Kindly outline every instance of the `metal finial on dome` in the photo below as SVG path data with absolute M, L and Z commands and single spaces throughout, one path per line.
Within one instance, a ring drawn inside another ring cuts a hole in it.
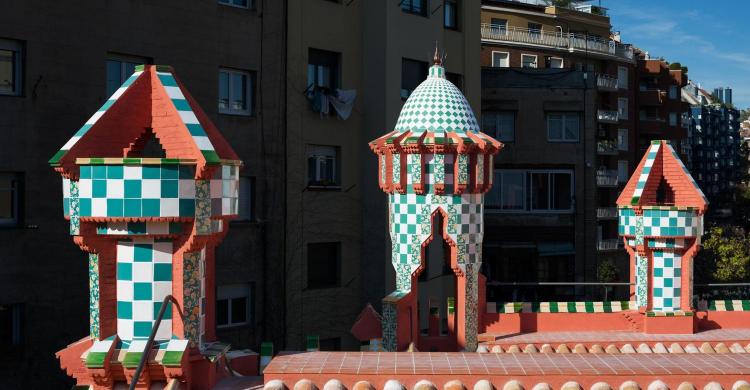
M 440 55 L 439 49 L 438 46 L 438 41 L 436 41 L 435 44 L 435 50 L 433 58 L 433 61 L 434 65 L 442 65 L 442 58 Z

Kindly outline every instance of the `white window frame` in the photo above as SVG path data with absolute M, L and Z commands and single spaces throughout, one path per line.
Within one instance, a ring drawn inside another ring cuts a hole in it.
M 573 143 L 580 142 L 582 121 L 582 117 L 580 112 L 574 111 L 570 111 L 566 112 L 565 111 L 561 112 L 549 112 L 545 113 L 546 118 L 546 122 L 547 138 L 548 142 L 561 143 Z M 565 131 L 565 127 L 566 117 L 575 115 L 578 120 L 578 128 L 577 137 L 574 139 L 570 139 L 566 138 Z M 561 138 L 552 138 L 550 134 L 550 115 L 560 115 L 561 125 Z
M 623 66 L 618 66 L 618 76 L 617 85 L 619 89 L 628 89 L 628 68 Z
M 243 5 L 234 4 L 234 0 L 217 0 L 220 5 L 228 6 L 236 8 L 245 9 L 252 9 L 254 4 L 254 0 L 246 0 L 247 4 L 243 6 Z
M 510 67 L 510 54 L 509 52 L 497 51 L 492 51 L 491 59 L 492 63 L 492 67 L 497 67 L 506 68 Z M 506 56 L 505 61 L 505 65 L 495 65 L 495 58 L 496 54 L 498 55 L 505 54 Z
M 227 115 L 251 116 L 253 111 L 253 103 L 252 99 L 254 87 L 254 81 L 251 72 L 227 68 L 219 68 L 219 81 L 220 83 L 222 73 L 226 73 L 229 78 L 229 84 L 227 88 L 228 101 L 226 107 L 221 106 L 220 86 L 218 93 L 219 97 L 218 102 L 219 113 Z M 233 84 L 231 79 L 233 75 L 238 75 L 246 77 L 245 99 L 246 105 L 246 109 L 235 109 L 231 107 L 232 102 L 231 98 L 233 94 Z
M 563 69 L 564 67 L 564 58 L 558 57 L 550 57 L 550 68 L 557 69 Z M 560 62 L 560 66 L 558 67 L 553 67 L 552 64 L 553 60 L 559 60 Z
M 569 214 L 575 212 L 575 175 L 573 169 L 496 169 L 494 172 L 495 175 L 493 189 L 499 192 L 499 206 L 503 205 L 502 194 L 504 175 L 509 173 L 522 174 L 523 182 L 523 205 L 522 209 L 503 209 L 499 207 L 495 208 L 493 204 L 485 208 L 486 212 L 494 213 L 517 214 Z M 551 183 L 552 178 L 554 174 L 568 174 L 570 178 L 570 209 L 533 209 L 533 193 L 531 188 L 532 184 L 530 179 L 533 174 L 548 174 L 548 197 L 550 208 L 554 202 L 552 193 L 554 189 Z
M 521 53 L 521 67 L 524 68 L 538 68 L 538 55 L 526 54 Z M 533 57 L 534 59 L 533 66 L 524 66 L 524 57 Z
M 23 66 L 24 58 L 23 43 L 20 41 L 8 39 L 0 39 L 0 49 L 13 52 L 13 78 L 12 92 L 0 92 L 0 96 L 21 96 L 23 87 L 23 78 L 24 76 L 23 72 L 24 68 Z
M 626 160 L 618 160 L 618 183 L 626 183 L 628 180 L 630 175 L 629 168 L 629 162 Z
M 308 170 L 309 168 L 309 159 L 314 157 L 315 161 L 314 183 L 310 181 L 311 173 L 307 171 L 307 186 L 313 188 L 341 188 L 341 178 L 339 177 L 340 161 L 340 149 L 338 146 L 328 145 L 316 145 L 308 145 L 308 149 L 306 155 L 306 163 L 308 163 Z M 332 162 L 333 166 L 332 175 L 333 173 L 333 184 L 327 185 L 319 184 L 324 176 L 325 166 L 327 162 Z M 321 150 L 325 148 L 329 148 L 333 151 L 333 155 L 327 154 L 315 154 L 316 150 Z
M 245 325 L 252 322 L 252 286 L 248 283 L 246 284 L 241 284 L 221 285 L 217 286 L 216 299 L 217 303 L 221 300 L 227 300 L 227 324 L 219 325 L 217 320 L 217 328 L 227 328 Z M 232 300 L 241 298 L 246 298 L 246 316 L 245 321 L 239 322 L 234 322 L 232 312 Z
M 490 115 L 493 115 L 495 118 L 495 130 L 494 134 L 489 134 L 494 138 L 499 141 L 506 142 L 515 142 L 516 115 L 516 111 L 504 110 L 498 110 L 496 111 L 488 111 L 482 114 L 482 120 L 483 124 L 482 131 L 486 133 L 484 124 Z M 501 122 L 497 114 L 508 114 L 512 115 L 513 126 L 510 132 L 510 137 L 502 137 L 498 135 L 498 131 Z
M 618 115 L 620 120 L 628 120 L 629 117 L 628 100 L 627 98 L 618 98 Z
M 626 151 L 628 150 L 629 142 L 629 131 L 628 129 L 624 129 L 620 128 L 622 129 L 618 129 L 618 150 L 622 151 Z

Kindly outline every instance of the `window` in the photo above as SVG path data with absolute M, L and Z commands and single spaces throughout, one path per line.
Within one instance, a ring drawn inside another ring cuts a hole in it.
M 503 35 L 507 33 L 507 19 L 493 18 L 491 20 L 491 25 L 492 33 L 495 34 L 499 34 Z
M 458 0 L 444 0 L 444 27 L 451 29 L 458 29 Z
M 23 304 L 10 304 L 8 305 L 0 305 L 0 351 L 17 348 L 19 348 L 23 341 Z
M 339 148 L 334 146 L 312 145 L 308 145 L 307 149 L 308 163 L 308 186 L 315 186 L 340 187 L 339 172 L 340 167 L 339 154 Z
M 112 96 L 120 87 L 134 72 L 137 65 L 150 64 L 151 60 L 147 58 L 141 57 L 110 54 L 106 62 L 106 88 L 107 96 Z
M 22 44 L 20 41 L 0 39 L 0 95 L 11 95 L 16 96 L 21 95 L 22 81 L 22 52 Z
M 618 115 L 620 120 L 627 120 L 628 118 L 628 99 L 626 98 L 618 98 Z
M 401 98 L 406 99 L 419 84 L 426 78 L 428 71 L 428 63 L 426 62 L 403 58 L 402 63 Z
M 420 15 L 427 16 L 427 0 L 401 0 L 401 7 L 402 11 L 406 12 Z
M 629 169 L 628 167 L 629 165 L 627 160 L 618 160 L 618 182 L 621 183 L 626 183 L 629 178 Z
M 533 39 L 540 39 L 542 30 L 542 25 L 537 23 L 528 23 L 529 37 Z
M 238 218 L 239 220 L 248 221 L 253 220 L 255 211 L 254 207 L 255 195 L 255 178 L 247 176 L 240 176 L 239 183 L 239 197 Z
M 521 54 L 522 60 L 522 67 L 525 68 L 537 68 L 537 56 L 535 55 Z
M 340 242 L 328 242 L 326 243 L 309 243 L 307 246 L 307 260 L 308 258 L 307 271 L 308 289 L 340 287 L 341 250 L 341 246 Z
M 561 58 L 555 57 L 551 57 L 549 60 L 549 68 L 563 68 L 563 59 Z
M 669 99 L 677 99 L 678 97 L 678 87 L 674 85 L 670 85 L 672 86 L 669 86 L 668 95 L 669 93 Z
M 219 5 L 220 4 L 227 5 L 242 8 L 250 8 L 252 4 L 252 0 L 218 0 Z
M 507 52 L 503 52 L 493 51 L 492 54 L 492 66 L 495 67 L 509 67 L 509 53 Z
M 463 91 L 463 76 L 460 74 L 456 73 L 446 72 L 446 79 L 456 86 L 459 90 Z
M 23 178 L 21 173 L 14 173 L 0 172 L 0 226 L 18 226 L 21 222 L 22 182 Z
M 511 111 L 487 111 L 482 114 L 482 131 L 500 141 L 510 142 L 514 141 L 515 121 L 515 112 Z
M 669 115 L 669 125 L 672 126 L 677 126 L 677 113 L 673 112 L 670 112 Z
M 307 89 L 311 97 L 315 88 L 320 88 L 327 89 L 329 92 L 339 88 L 340 74 L 340 53 L 318 49 L 310 48 L 308 54 Z
M 495 185 L 485 198 L 485 202 L 488 208 L 506 212 L 523 213 L 551 213 L 565 213 L 573 211 L 573 193 L 574 187 L 572 170 L 495 170 Z
M 226 69 L 220 69 L 219 74 L 219 112 L 223 114 L 240 115 L 251 115 L 253 108 L 253 102 L 252 102 L 254 86 L 254 77 L 248 72 Z
M 579 140 L 580 128 L 580 113 L 576 112 L 551 112 L 547 114 L 547 122 L 548 140 L 552 142 L 576 142 Z
M 250 322 L 253 307 L 252 303 L 253 289 L 251 284 L 234 284 L 232 285 L 223 285 L 217 287 L 216 315 L 216 323 L 217 327 L 226 327 L 246 324 Z
M 618 77 L 617 84 L 618 88 L 623 89 L 627 89 L 628 87 L 628 68 L 623 66 L 618 66 Z
M 627 151 L 628 149 L 628 129 L 618 129 L 618 150 L 623 151 Z

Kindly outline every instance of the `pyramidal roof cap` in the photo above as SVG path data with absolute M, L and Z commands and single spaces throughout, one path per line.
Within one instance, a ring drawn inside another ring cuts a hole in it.
M 218 165 L 228 161 L 237 163 L 239 158 L 174 73 L 170 66 L 156 65 L 138 65 L 134 72 L 48 162 L 64 174 L 77 176 L 76 159 L 98 157 L 127 157 L 133 150 L 136 142 L 150 131 L 157 138 L 169 159 L 191 159 L 197 161 L 199 178 L 207 166 Z
M 620 195 L 617 200 L 617 205 L 621 207 L 644 206 L 660 206 L 656 201 L 656 194 L 663 179 L 670 188 L 674 195 L 674 204 L 665 206 L 687 207 L 696 208 L 704 213 L 708 205 L 708 201 L 704 194 L 684 165 L 669 141 L 663 140 L 654 140 Z

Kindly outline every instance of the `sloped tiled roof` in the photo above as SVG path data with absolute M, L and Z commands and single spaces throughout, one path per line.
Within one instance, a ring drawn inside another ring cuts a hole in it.
M 150 130 L 164 149 L 167 158 L 180 159 L 193 159 L 197 162 L 199 175 L 207 165 L 218 165 L 224 160 L 235 161 L 239 158 L 179 80 L 170 66 L 140 65 L 136 70 L 123 84 L 86 122 L 75 134 L 48 162 L 68 175 L 75 172 L 75 159 L 80 158 L 103 157 L 127 157 L 134 144 Z
M 663 178 L 671 188 L 674 194 L 674 206 L 681 207 L 694 207 L 704 212 L 709 202 L 700 188 L 690 174 L 669 142 L 664 140 L 654 140 L 618 198 L 616 202 L 618 206 L 648 206 L 655 205 L 656 193 Z

